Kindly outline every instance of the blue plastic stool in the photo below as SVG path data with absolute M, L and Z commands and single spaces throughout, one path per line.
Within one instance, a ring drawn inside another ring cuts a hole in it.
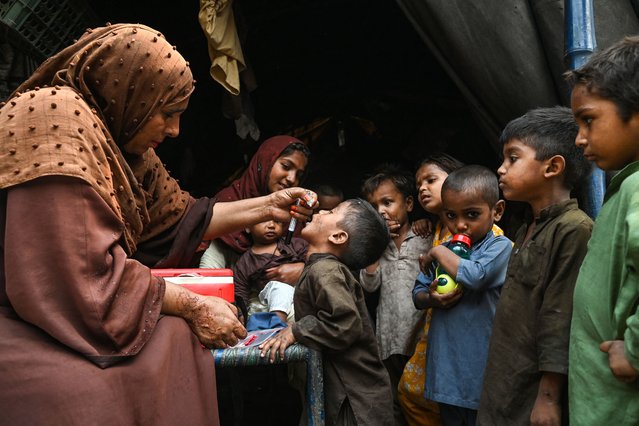
M 276 364 L 284 364 L 290 362 L 305 362 L 307 375 L 306 390 L 306 408 L 309 426 L 324 426 L 324 420 L 323 370 L 321 357 L 321 353 L 304 346 L 300 344 L 296 343 L 287 348 L 285 354 L 285 360 L 281 360 L 277 354 L 275 361 Z M 211 351 L 214 357 L 216 367 L 239 367 L 248 366 L 271 365 L 267 358 L 260 357 L 260 351 L 258 347 L 248 347 L 250 348 L 232 349 L 228 350 L 220 349 L 216 349 Z

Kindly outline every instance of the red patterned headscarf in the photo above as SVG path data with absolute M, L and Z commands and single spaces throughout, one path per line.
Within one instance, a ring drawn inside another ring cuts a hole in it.
M 237 179 L 229 186 L 223 189 L 215 195 L 215 200 L 224 202 L 233 201 L 256 197 L 269 194 L 268 184 L 270 173 L 273 166 L 284 150 L 290 145 L 294 143 L 303 143 L 303 142 L 291 136 L 280 135 L 272 137 L 263 142 L 257 151 L 253 156 L 248 167 L 241 177 Z M 220 239 L 238 253 L 242 253 L 248 249 L 251 244 L 245 233 L 239 231 L 223 236 Z

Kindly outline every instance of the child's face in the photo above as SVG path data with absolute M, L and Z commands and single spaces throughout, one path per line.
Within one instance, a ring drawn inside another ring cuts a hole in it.
M 536 151 L 532 148 L 523 143 L 518 139 L 513 139 L 504 144 L 503 150 L 503 162 L 497 171 L 499 175 L 499 185 L 506 199 L 516 201 L 530 201 L 536 198 L 538 193 L 542 193 L 548 189 L 544 187 L 544 174 L 545 162 L 535 159 Z
M 584 150 L 584 154 L 587 159 L 594 162 L 600 168 L 604 170 L 617 170 L 621 169 L 630 163 L 639 160 L 639 113 L 633 113 L 627 122 L 622 120 L 614 103 L 593 93 L 584 84 L 577 84 L 573 90 L 571 100 L 571 107 L 576 120 L 579 126 L 579 132 L 576 139 L 576 145 Z
M 396 220 L 401 225 L 408 224 L 408 213 L 412 211 L 413 207 L 413 200 L 411 196 L 405 197 L 390 180 L 386 180 L 380 184 L 376 190 L 367 199 L 379 213 L 387 220 Z
M 281 222 L 271 221 L 262 222 L 252 226 L 248 228 L 254 242 L 258 244 L 268 244 L 272 243 L 276 241 L 282 236 L 283 226 Z
M 329 236 L 342 229 L 337 224 L 342 220 L 343 220 L 348 210 L 348 204 L 343 202 L 331 210 L 321 210 L 312 216 L 312 220 L 306 224 L 304 228 L 302 228 L 301 235 L 305 240 L 312 244 L 327 243 Z
M 416 173 L 416 182 L 419 202 L 424 209 L 430 213 L 439 214 L 442 208 L 441 191 L 442 184 L 448 175 L 449 174 L 434 164 L 425 164 L 418 169 Z
M 504 203 L 501 199 L 494 207 L 489 205 L 482 196 L 474 191 L 465 191 L 457 192 L 449 190 L 442 193 L 443 208 L 441 217 L 443 222 L 453 235 L 457 233 L 467 235 L 471 240 L 474 243 L 482 239 L 492 227 L 494 222 L 500 219 L 503 213 Z

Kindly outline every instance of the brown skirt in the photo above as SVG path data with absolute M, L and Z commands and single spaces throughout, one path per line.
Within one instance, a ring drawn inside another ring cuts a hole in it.
M 202 347 L 185 322 L 179 318 L 167 316 L 161 318 L 150 339 L 138 355 L 108 368 L 102 369 L 75 352 L 60 344 L 37 328 L 19 319 L 8 308 L 0 308 L 0 411 L 2 424 L 57 425 L 219 425 L 214 360 L 210 351 Z

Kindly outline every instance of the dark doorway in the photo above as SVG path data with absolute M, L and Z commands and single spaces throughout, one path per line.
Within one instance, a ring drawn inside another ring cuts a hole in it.
M 395 3 L 390 1 L 344 0 L 340 1 L 282 0 L 265 2 L 261 0 L 236 0 L 236 20 L 244 22 L 244 53 L 254 70 L 258 86 L 251 97 L 261 134 L 260 140 L 320 121 L 326 123 L 320 136 L 310 142 L 313 154 L 306 186 L 328 181 L 343 188 L 347 196 L 357 196 L 362 178 L 381 162 L 397 162 L 411 169 L 419 159 L 434 150 L 445 150 L 464 161 L 496 167 L 497 156 L 476 125 L 463 98 L 427 49 Z M 197 20 L 198 2 L 174 2 L 107 0 L 95 0 L 90 3 L 98 16 L 106 22 L 140 22 L 159 29 L 190 62 L 198 83 L 188 111 L 184 115 L 181 134 L 176 142 L 163 145 L 158 153 L 184 187 L 195 195 L 211 195 L 250 158 L 259 143 L 236 136 L 234 122 L 222 116 L 223 88 L 209 76 L 209 61 L 205 36 Z

